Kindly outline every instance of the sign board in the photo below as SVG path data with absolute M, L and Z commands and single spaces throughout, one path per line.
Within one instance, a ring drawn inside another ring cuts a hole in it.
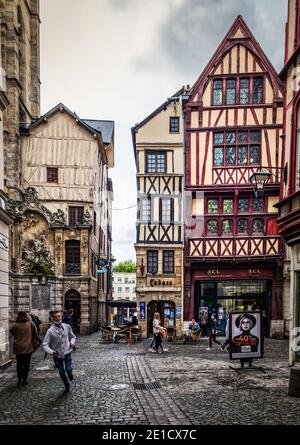
M 107 269 L 100 269 L 96 270 L 96 273 L 106 273 L 107 271 Z
M 230 313 L 229 337 L 230 343 L 230 359 L 244 359 L 263 358 L 263 342 L 262 317 L 261 311 L 234 311 Z
M 32 285 L 32 309 L 45 310 L 49 310 L 50 308 L 50 286 L 48 285 Z
M 146 303 L 144 302 L 140 302 L 140 320 L 146 320 Z

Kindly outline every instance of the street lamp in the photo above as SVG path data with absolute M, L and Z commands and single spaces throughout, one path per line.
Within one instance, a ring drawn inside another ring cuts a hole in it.
M 274 169 L 283 171 L 283 177 L 285 184 L 287 181 L 287 165 L 286 163 L 285 167 L 262 167 L 251 175 L 249 178 L 249 180 L 252 184 L 254 192 L 256 198 L 260 198 L 263 197 L 264 191 L 268 182 L 269 182 L 271 176 L 275 176 L 274 173 L 270 172 L 270 170 Z

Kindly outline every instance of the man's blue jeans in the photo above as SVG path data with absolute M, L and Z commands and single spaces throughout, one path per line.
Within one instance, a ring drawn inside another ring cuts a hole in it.
M 72 360 L 71 353 L 69 353 L 63 358 L 59 358 L 53 355 L 53 359 L 55 364 L 58 369 L 61 378 L 66 388 L 69 388 L 69 382 L 66 373 L 69 375 L 72 371 Z

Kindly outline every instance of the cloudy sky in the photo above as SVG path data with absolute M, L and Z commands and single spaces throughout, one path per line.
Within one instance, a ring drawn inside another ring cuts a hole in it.
M 237 15 L 241 14 L 278 72 L 283 66 L 284 31 L 287 13 L 287 0 L 51 0 L 41 0 L 41 113 L 45 113 L 60 101 L 83 118 L 115 120 L 115 167 L 109 172 L 114 184 L 113 223 L 113 253 L 118 261 L 135 257 L 134 249 L 136 209 L 120 210 L 136 204 L 135 167 L 131 137 L 131 127 L 142 120 L 183 85 L 193 85 Z

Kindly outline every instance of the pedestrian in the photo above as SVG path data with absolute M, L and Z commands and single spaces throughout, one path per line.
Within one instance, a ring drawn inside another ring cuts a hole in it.
M 223 351 L 229 352 L 230 345 L 229 332 L 229 315 L 227 315 L 226 325 L 225 330 L 225 342 L 221 345 L 220 349 Z
M 207 349 L 207 350 L 211 350 L 212 348 L 212 342 L 214 342 L 220 345 L 221 347 L 221 343 L 217 340 L 216 341 L 217 329 L 217 319 L 215 314 L 213 313 L 208 321 L 207 332 L 208 332 L 209 340 L 209 346 Z
M 58 311 L 54 313 L 54 323 L 51 325 L 46 334 L 43 343 L 43 348 L 45 352 L 53 356 L 54 363 L 58 369 L 61 378 L 65 386 L 65 393 L 70 392 L 70 385 L 69 381 L 73 381 L 72 357 L 71 353 L 75 346 L 76 337 L 70 325 L 62 322 L 61 313 Z
M 134 312 L 132 316 L 130 318 L 130 325 L 133 326 L 138 326 L 138 323 L 137 312 Z
M 155 347 L 156 353 L 163 353 L 162 338 L 165 331 L 165 328 L 160 325 L 160 314 L 157 312 L 154 313 L 153 322 L 153 332 L 155 339 Z M 161 348 L 161 351 L 159 352 L 158 348 Z
M 69 311 L 64 311 L 62 319 L 62 322 L 66 324 L 69 324 L 73 330 L 73 310 L 71 309 L 67 310 Z
M 42 323 L 42 322 L 39 318 L 39 317 L 34 314 L 30 314 L 31 319 L 35 325 L 36 329 L 38 334 L 40 334 L 40 326 Z
M 18 385 L 26 385 L 28 382 L 28 378 L 30 367 L 31 356 L 34 349 L 32 342 L 32 337 L 36 330 L 35 324 L 30 320 L 26 313 L 27 312 L 20 311 L 17 316 L 16 323 L 12 326 L 10 330 L 10 334 L 14 337 L 13 346 L 13 352 L 16 356 L 17 364 L 17 371 Z

